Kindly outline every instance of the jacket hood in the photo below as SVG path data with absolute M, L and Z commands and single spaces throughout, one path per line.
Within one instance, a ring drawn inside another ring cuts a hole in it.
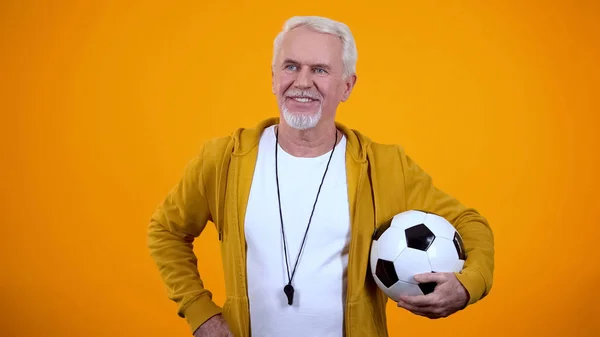
M 231 135 L 233 142 L 233 155 L 240 156 L 249 152 L 258 145 L 262 132 L 267 128 L 280 122 L 280 117 L 273 117 L 260 121 L 254 128 L 239 128 Z M 367 161 L 368 148 L 372 141 L 367 137 L 356 130 L 352 129 L 341 123 L 335 122 L 337 128 L 346 136 L 347 142 L 347 151 L 355 161 L 361 163 Z

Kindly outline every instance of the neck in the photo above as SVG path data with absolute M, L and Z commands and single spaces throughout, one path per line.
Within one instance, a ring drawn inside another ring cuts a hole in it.
M 337 132 L 337 142 L 341 141 L 341 136 L 336 127 L 334 122 L 326 124 L 318 125 L 314 128 L 303 130 L 294 129 L 285 123 L 281 123 L 276 126 L 276 132 L 278 132 L 279 144 L 285 151 L 291 155 L 298 157 L 316 157 L 324 154 L 332 150 Z

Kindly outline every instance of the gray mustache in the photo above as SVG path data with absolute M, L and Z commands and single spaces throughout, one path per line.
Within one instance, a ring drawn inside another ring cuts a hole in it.
M 309 91 L 293 89 L 288 91 L 287 91 L 285 95 L 287 97 L 305 97 L 317 100 L 321 100 L 321 96 L 317 93 L 310 91 Z

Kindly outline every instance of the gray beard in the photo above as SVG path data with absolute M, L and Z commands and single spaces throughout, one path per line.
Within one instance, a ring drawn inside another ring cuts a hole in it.
M 302 130 L 313 128 L 318 124 L 322 115 L 322 106 L 320 106 L 316 114 L 312 115 L 308 115 L 299 113 L 290 112 L 284 104 L 282 104 L 281 109 L 283 117 L 289 126 L 295 129 Z

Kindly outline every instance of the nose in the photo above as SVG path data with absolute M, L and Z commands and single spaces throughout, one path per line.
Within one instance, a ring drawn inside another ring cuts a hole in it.
M 312 85 L 312 79 L 310 69 L 307 67 L 302 67 L 298 72 L 294 83 L 297 88 L 306 89 L 306 88 L 310 88 Z

